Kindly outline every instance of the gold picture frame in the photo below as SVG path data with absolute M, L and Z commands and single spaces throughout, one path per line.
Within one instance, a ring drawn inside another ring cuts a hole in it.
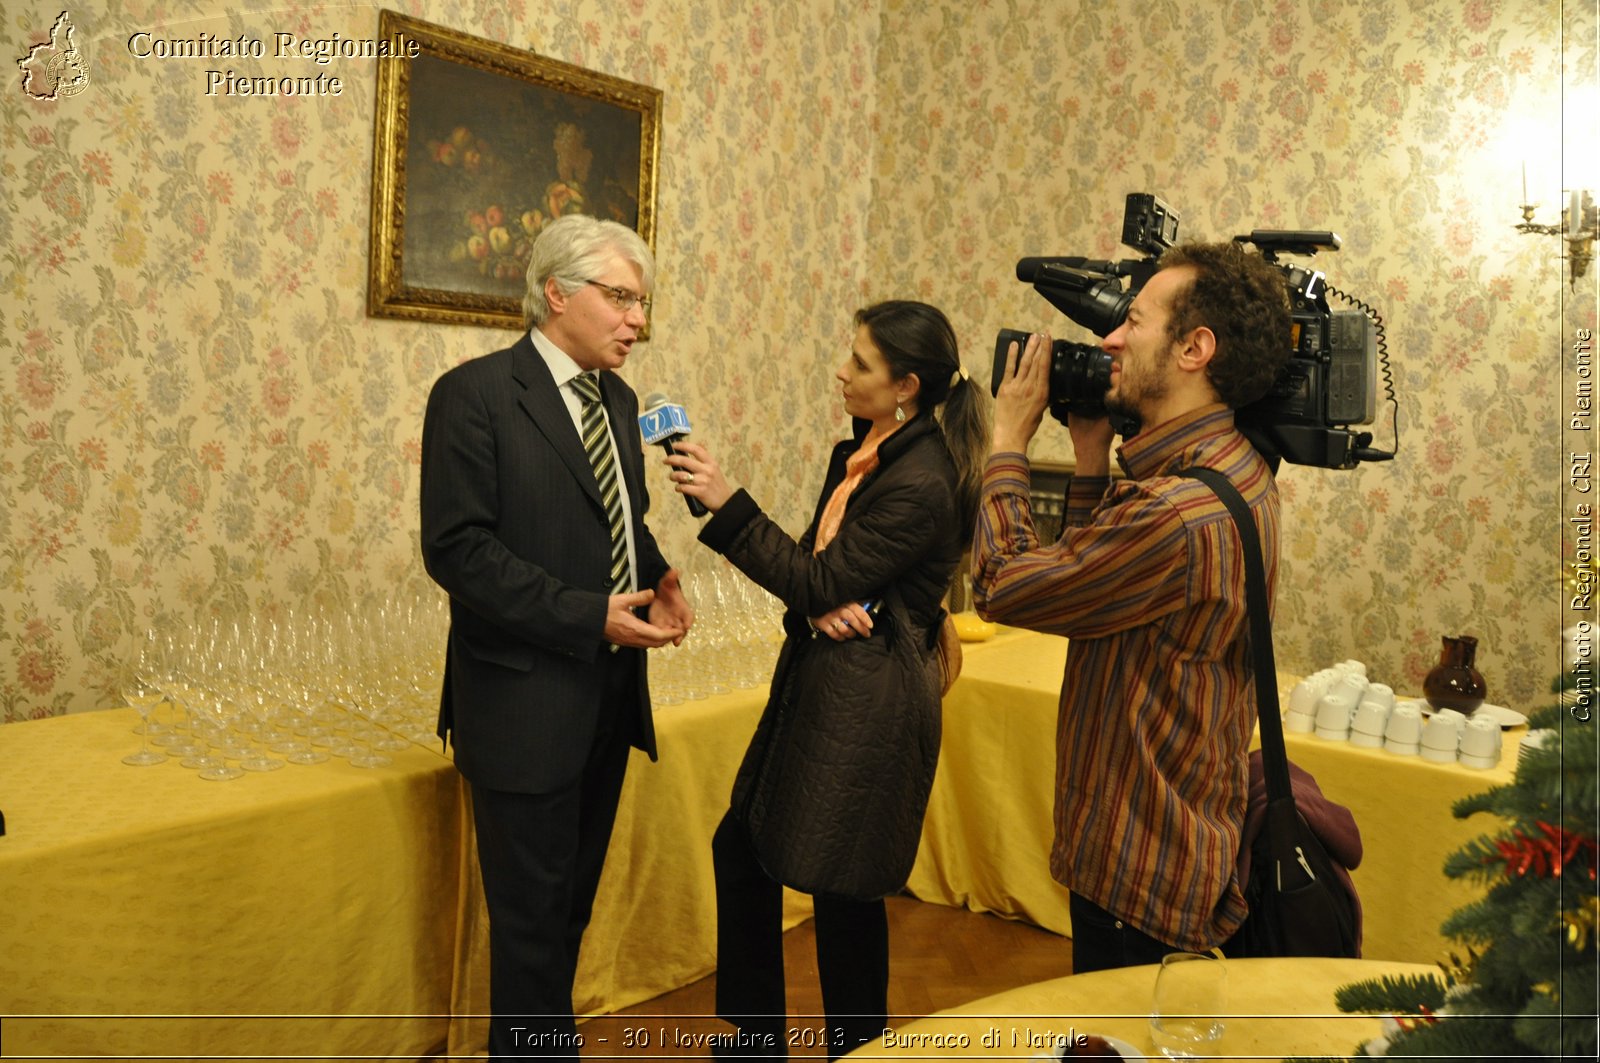
M 559 214 L 579 212 L 617 220 L 635 229 L 653 250 L 662 92 L 658 90 L 385 10 L 379 15 L 382 40 L 416 42 L 402 57 L 379 59 L 373 163 L 368 304 L 369 316 L 520 329 L 528 250 L 542 225 Z

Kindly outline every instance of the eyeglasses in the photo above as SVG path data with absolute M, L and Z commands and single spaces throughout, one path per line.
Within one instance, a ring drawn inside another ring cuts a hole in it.
M 616 309 L 625 313 L 637 305 L 645 312 L 649 311 L 651 304 L 649 297 L 640 295 L 627 289 L 605 284 L 595 280 L 587 280 L 583 283 L 599 288 L 604 294 L 607 299 Z

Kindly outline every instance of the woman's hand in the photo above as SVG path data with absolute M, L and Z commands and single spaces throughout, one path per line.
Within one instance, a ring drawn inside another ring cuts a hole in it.
M 848 602 L 816 618 L 811 618 L 810 623 L 815 630 L 837 641 L 842 641 L 857 637 L 869 637 L 873 626 L 873 617 L 857 602 Z
M 720 468 L 707 449 L 699 443 L 684 441 L 673 444 L 676 453 L 668 454 L 663 462 L 672 468 L 671 478 L 678 493 L 699 499 L 712 513 L 719 511 L 733 493 Z

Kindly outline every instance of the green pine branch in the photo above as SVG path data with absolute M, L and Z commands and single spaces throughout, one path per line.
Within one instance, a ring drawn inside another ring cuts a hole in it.
M 1426 1011 L 1435 1011 L 1443 1005 L 1447 989 L 1452 983 L 1443 976 L 1421 975 L 1387 976 L 1342 987 L 1336 991 L 1335 1004 L 1343 1012 L 1421 1015 Z

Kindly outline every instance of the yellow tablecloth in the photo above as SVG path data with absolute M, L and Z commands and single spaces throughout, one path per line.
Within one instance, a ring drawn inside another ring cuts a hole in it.
M 942 1059 L 1027 1058 L 1078 1034 L 1118 1037 L 1143 1052 L 1155 1055 L 1148 1024 L 1157 966 L 1142 966 L 1065 977 L 1004 992 L 901 1026 L 892 1037 L 863 1046 L 848 1058 Z M 1321 959 L 1222 960 L 1228 966 L 1226 1030 L 1216 1046 L 1217 1058 L 1284 1058 L 1292 1056 L 1349 1056 L 1381 1030 L 1379 1018 L 1339 1014 L 1334 1002 L 1335 990 L 1344 985 L 1384 975 L 1437 975 L 1436 969 L 1423 965 L 1365 960 Z
M 338 760 L 216 783 L 170 762 L 146 769 L 124 766 L 119 758 L 137 748 L 134 712 L 122 709 L 0 726 L 0 800 L 9 833 L 0 842 L 0 999 L 7 1053 L 74 1055 L 423 1055 L 444 1045 L 461 1054 L 482 1051 L 488 1007 L 487 929 L 465 787 L 451 762 L 436 751 L 413 746 L 386 768 L 362 770 Z M 715 918 L 709 838 L 726 807 L 734 773 L 764 703 L 764 691 L 751 689 L 658 710 L 659 764 L 634 754 L 594 915 L 580 959 L 574 1003 L 581 1015 L 612 1011 L 687 984 L 715 968 Z M 791 927 L 809 915 L 809 899 L 789 894 L 784 919 Z
M 422 1054 L 444 1042 L 448 1023 L 460 853 L 455 770 L 449 761 L 421 747 L 399 752 L 390 767 L 363 770 L 339 761 L 210 783 L 172 762 L 148 768 L 127 767 L 119 759 L 137 748 L 134 712 L 122 709 L 0 726 L 0 801 L 8 832 L 0 841 L 0 1002 L 6 1053 L 60 1056 L 159 1055 L 181 1058 L 245 1054 Z
M 451 763 L 433 750 L 413 747 L 388 768 L 361 770 L 339 761 L 212 784 L 171 763 L 141 770 L 118 762 L 137 745 L 130 709 L 0 726 L 0 800 L 9 832 L 0 847 L 0 1003 L 8 1052 L 56 1055 L 423 1054 L 448 1041 L 452 1052 L 479 1050 L 488 998 L 485 925 L 464 789 Z M 596 1015 L 648 999 L 710 973 L 716 959 L 710 837 L 725 808 L 732 778 L 766 696 L 754 689 L 657 710 L 660 763 L 634 757 L 593 919 L 580 961 L 575 1006 Z M 964 674 L 945 702 L 945 743 L 911 890 L 921 898 L 1014 915 L 1067 934 L 1066 893 L 1048 877 L 1055 715 L 1065 642 L 1011 631 L 986 644 L 968 644 Z M 1444 856 L 1487 827 L 1448 815 L 1454 799 L 1510 777 L 1509 762 L 1487 774 L 1290 735 L 1290 755 L 1357 814 L 1368 856 L 1356 877 L 1367 912 L 1367 956 L 1429 962 L 1445 951 L 1438 923 L 1474 891 L 1441 875 Z M 785 923 L 803 920 L 810 904 L 791 894 Z
M 1069 936 L 1066 890 L 1050 878 L 1047 868 L 1052 832 L 1056 718 L 1067 644 L 1065 639 L 1004 629 L 992 642 L 965 644 L 963 674 L 945 701 L 942 755 L 910 889 L 919 898 L 1019 917 Z M 1365 957 L 1431 963 L 1455 946 L 1438 931 L 1446 915 L 1480 895 L 1479 887 L 1443 876 L 1445 858 L 1473 838 L 1491 830 L 1495 821 L 1483 816 L 1457 821 L 1449 811 L 1456 800 L 1511 780 L 1523 727 L 1505 732 L 1501 765 L 1485 772 L 1292 733 L 1285 736 L 1289 759 L 1313 774 L 1326 795 L 1352 809 L 1362 832 L 1365 860 L 1353 876 L 1364 907 Z M 1294 678 L 1284 676 L 1283 704 Z

